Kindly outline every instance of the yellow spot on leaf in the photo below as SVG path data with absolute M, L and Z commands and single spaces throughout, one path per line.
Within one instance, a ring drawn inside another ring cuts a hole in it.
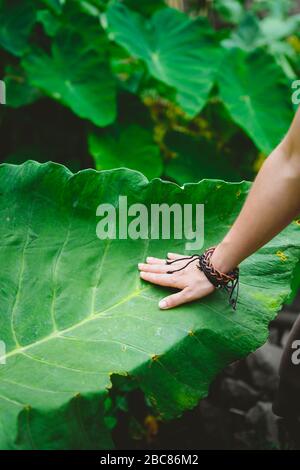
M 152 361 L 157 361 L 159 359 L 160 355 L 155 354 L 151 356 Z
M 287 261 L 288 257 L 282 252 L 281 251 L 277 251 L 276 254 L 276 256 L 278 256 L 280 260 L 284 262 Z

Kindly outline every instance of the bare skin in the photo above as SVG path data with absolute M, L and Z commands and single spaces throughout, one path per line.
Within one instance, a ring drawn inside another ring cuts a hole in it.
M 300 214 L 300 109 L 299 107 L 288 133 L 284 139 L 265 161 L 252 186 L 251 190 L 241 211 L 231 229 L 217 247 L 212 257 L 212 262 L 216 269 L 225 273 L 229 271 L 268 242 L 296 217 Z M 215 289 L 205 276 L 196 266 L 197 259 L 183 270 L 173 274 L 166 274 L 171 270 L 165 259 L 148 257 L 145 263 L 139 263 L 140 277 L 146 281 L 159 285 L 178 289 L 178 292 L 162 299 L 159 303 L 160 309 L 169 309 L 185 303 L 199 299 L 212 293 Z M 168 253 L 168 258 L 173 260 L 186 255 L 172 253 Z M 176 269 L 185 266 L 186 261 L 176 263 Z

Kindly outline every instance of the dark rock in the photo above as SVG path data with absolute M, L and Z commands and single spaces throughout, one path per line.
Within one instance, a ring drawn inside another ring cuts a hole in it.
M 221 388 L 221 394 L 222 400 L 226 406 L 227 406 L 243 410 L 247 410 L 253 406 L 256 402 L 258 400 L 259 394 L 257 391 L 245 382 L 241 380 L 235 380 L 229 377 L 228 377 L 223 380 Z
M 207 398 L 199 403 L 198 411 L 200 416 L 199 421 L 200 433 L 206 437 L 207 448 L 214 448 L 225 449 L 229 449 L 233 447 L 233 438 L 232 421 L 230 412 L 214 405 Z
M 229 377 L 236 378 L 240 376 L 242 371 L 241 372 L 242 366 L 242 361 L 236 361 L 228 365 L 224 371 L 224 374 Z
M 298 313 L 300 310 L 300 290 L 293 301 L 292 305 L 289 305 L 289 309 L 292 311 L 294 311 Z
M 272 345 L 273 344 L 280 346 L 280 337 L 279 333 L 278 328 L 274 327 L 270 327 L 269 332 L 269 341 Z
M 259 401 L 253 408 L 251 408 L 248 412 L 246 416 L 246 423 L 251 429 L 255 431 L 255 440 L 256 442 L 252 444 L 258 449 L 274 448 L 276 449 L 280 448 L 279 436 L 278 423 L 279 418 L 275 416 L 272 410 L 272 402 L 263 402 Z
M 300 450 L 300 419 L 295 419 L 279 418 L 278 422 L 279 426 L 279 437 L 281 445 L 281 449 L 286 450 Z
M 277 390 L 279 379 L 278 375 L 280 362 L 283 349 L 268 342 L 266 344 L 253 353 L 248 356 L 246 360 L 249 370 L 252 386 L 260 390 L 264 390 L 272 394 Z

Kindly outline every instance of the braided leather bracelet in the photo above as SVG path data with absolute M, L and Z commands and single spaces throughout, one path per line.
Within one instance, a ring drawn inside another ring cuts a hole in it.
M 229 302 L 235 311 L 237 303 L 239 287 L 239 268 L 237 267 L 231 271 L 225 274 L 217 270 L 212 264 L 211 259 L 216 247 L 209 248 L 201 255 L 196 254 L 191 256 L 179 258 L 173 261 L 167 260 L 166 264 L 170 265 L 179 261 L 188 260 L 185 266 L 178 269 L 166 272 L 169 274 L 180 271 L 184 269 L 193 262 L 198 259 L 199 263 L 197 266 L 199 270 L 203 272 L 209 281 L 218 289 L 222 289 L 229 293 Z M 235 299 L 233 296 L 236 287 L 237 289 Z

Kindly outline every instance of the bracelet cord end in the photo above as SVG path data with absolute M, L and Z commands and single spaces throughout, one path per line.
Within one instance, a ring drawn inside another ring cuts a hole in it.
M 213 265 L 211 261 L 211 258 L 216 248 L 217 247 L 211 247 L 206 250 L 199 258 L 199 263 L 198 267 L 205 275 L 212 284 L 217 288 L 225 290 L 229 295 L 229 304 L 232 306 L 233 310 L 236 310 L 239 291 L 239 268 L 237 267 L 227 273 L 223 273 L 217 270 Z

